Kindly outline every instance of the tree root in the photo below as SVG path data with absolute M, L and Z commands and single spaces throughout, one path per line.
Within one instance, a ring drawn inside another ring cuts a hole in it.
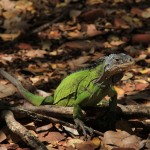
M 48 150 L 45 145 L 41 142 L 31 133 L 23 126 L 18 122 L 15 119 L 13 113 L 9 110 L 3 110 L 2 113 L 2 115 L 1 115 L 4 119 L 5 120 L 8 127 L 12 132 L 16 134 L 28 145 L 32 148 L 38 150 Z

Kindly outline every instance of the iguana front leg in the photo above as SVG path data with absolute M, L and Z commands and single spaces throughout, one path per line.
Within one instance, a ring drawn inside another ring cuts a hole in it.
M 87 129 L 91 136 L 93 133 L 93 129 L 89 127 L 86 127 L 86 129 L 85 129 L 85 125 L 83 121 L 82 122 L 83 118 L 83 113 L 82 113 L 80 105 L 82 105 L 82 102 L 86 100 L 90 97 L 90 93 L 87 91 L 83 92 L 83 93 L 79 95 L 74 104 L 73 114 L 73 118 L 77 128 L 81 128 L 82 131 L 84 136 L 88 136 L 87 135 L 86 131 Z
M 104 118 L 105 122 L 106 122 L 106 126 L 110 129 L 114 129 L 115 128 L 116 116 L 117 101 L 117 93 L 114 88 L 115 87 L 111 87 L 110 92 L 109 90 L 108 96 L 110 96 L 111 97 L 109 101 L 109 110 Z
M 112 97 L 111 98 L 109 102 L 110 112 L 115 112 L 117 107 L 117 93 L 115 89 L 114 88 L 113 86 L 108 94 L 108 96 Z
M 87 134 L 86 129 L 90 134 L 92 137 L 93 133 L 93 129 L 89 127 L 85 126 L 84 122 L 81 120 L 84 119 L 80 116 L 84 116 L 83 115 L 81 111 L 81 110 L 80 106 L 76 105 L 75 107 L 74 105 L 73 113 L 73 117 L 76 127 L 76 128 L 80 128 L 81 129 L 83 134 L 86 139 L 87 136 Z M 78 114 L 80 117 L 78 117 L 74 114 Z M 80 111 L 81 113 L 81 114 L 79 113 Z

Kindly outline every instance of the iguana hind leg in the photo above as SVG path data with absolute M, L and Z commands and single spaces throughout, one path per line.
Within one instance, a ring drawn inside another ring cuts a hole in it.
M 45 97 L 45 98 L 42 103 L 42 105 L 52 105 L 54 101 L 54 98 L 52 96 L 49 96 Z

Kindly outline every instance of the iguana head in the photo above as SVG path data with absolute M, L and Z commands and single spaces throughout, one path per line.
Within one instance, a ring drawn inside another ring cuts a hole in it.
M 123 53 L 119 53 L 121 54 L 112 54 L 108 56 L 105 57 L 104 64 L 103 63 L 105 72 L 106 74 L 106 72 L 111 75 L 116 74 L 120 72 L 122 72 L 128 69 L 129 67 L 130 66 L 134 64 L 134 59 L 130 56 Z
M 101 78 L 96 81 L 99 82 L 103 82 L 103 81 L 112 77 L 116 77 L 115 78 L 121 74 L 131 66 L 135 63 L 134 59 L 130 56 L 126 54 L 122 53 L 118 54 L 112 54 L 103 58 L 103 68 L 102 66 L 103 70 L 103 75 L 100 77 Z

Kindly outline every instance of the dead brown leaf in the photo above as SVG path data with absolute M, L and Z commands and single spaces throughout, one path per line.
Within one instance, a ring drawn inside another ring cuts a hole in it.
M 148 19 L 149 17 L 150 19 L 150 8 L 148 8 L 143 11 L 141 16 L 144 18 Z
M 106 13 L 107 12 L 103 9 L 101 8 L 94 8 L 96 9 L 89 10 L 83 13 L 81 16 L 82 17 L 84 21 L 89 22 L 93 22 L 100 17 L 104 17 Z
M 126 72 L 121 80 L 124 81 L 130 79 L 134 76 L 133 73 Z
M 58 132 L 42 132 L 38 134 L 38 139 L 43 142 L 45 141 L 49 143 L 55 143 L 65 139 L 65 137 L 61 134 Z
M 88 25 L 87 26 L 87 31 L 86 32 L 87 36 L 91 37 L 101 34 L 102 32 L 97 30 L 95 25 L 94 24 L 90 24 Z
M 0 98 L 2 98 L 10 96 L 14 94 L 17 90 L 12 84 L 8 83 L 9 84 L 4 84 L 0 83 Z
M 33 50 L 28 50 L 25 55 L 26 56 L 29 58 L 33 58 L 38 57 L 43 58 L 45 54 L 46 54 L 48 53 L 44 50 L 35 50 L 31 49 Z
M 25 43 L 21 43 L 16 46 L 16 47 L 20 49 L 27 50 L 33 49 L 31 48 L 33 47 L 29 44 Z
M 1 0 L 0 2 L 0 6 L 5 10 L 10 10 L 15 7 L 15 2 L 14 1 L 6 0 Z
M 51 129 L 53 125 L 51 124 L 47 124 L 49 125 L 46 125 L 36 128 L 37 133 L 38 132 L 47 131 Z
M 149 83 L 145 83 L 135 82 L 135 90 L 140 91 L 146 89 L 149 85 Z
M 70 66 L 71 70 L 73 70 L 80 66 L 80 67 L 84 65 L 83 64 L 87 62 L 91 57 L 89 56 L 83 56 L 81 57 L 77 58 L 79 59 L 75 59 L 68 61 L 68 65 Z
M 108 131 L 104 133 L 104 140 L 103 138 L 104 147 L 108 149 L 109 150 L 111 150 L 113 148 L 119 148 L 117 147 L 124 148 L 132 148 L 136 150 L 139 150 L 140 148 L 140 138 L 134 135 L 130 135 L 130 134 L 124 131 L 116 132 L 112 131 Z
M 98 147 L 90 141 L 85 141 L 87 142 L 77 143 L 75 145 L 78 150 L 94 150 Z
M 148 33 L 143 34 L 145 33 L 141 34 L 134 34 L 132 37 L 132 42 L 135 43 L 150 43 L 150 34 Z
M 126 92 L 124 93 L 128 92 L 131 92 L 135 90 L 135 84 L 130 82 L 129 82 L 125 84 L 120 87 Z
M 145 68 L 145 69 L 140 71 L 140 73 L 145 74 L 150 74 L 150 68 Z
M 123 19 L 119 18 L 115 18 L 114 21 L 114 26 L 119 29 L 121 29 L 119 28 L 125 29 L 129 28 L 129 24 L 128 26 L 127 24 Z
M 7 150 L 6 146 L 2 144 L 0 144 L 0 150 Z
M 134 15 L 141 16 L 143 11 L 139 8 L 135 7 L 134 6 L 131 10 L 131 13 Z
M 91 5 L 93 5 L 103 3 L 103 0 L 86 0 L 86 4 Z
M 50 31 L 48 35 L 48 39 L 60 39 L 61 37 L 61 33 L 57 30 L 52 30 L 54 31 Z M 50 42 L 49 41 L 49 43 L 50 43 Z
M 79 139 L 70 139 L 67 141 L 67 145 L 68 147 L 71 146 L 74 148 L 75 148 L 75 144 L 79 144 L 85 142 L 83 140 Z
M 9 131 L 8 127 L 4 126 L 0 131 L 0 143 L 7 139 L 9 132 Z
M 18 36 L 19 38 L 20 32 L 19 31 L 15 33 L 6 34 L 8 33 L 2 34 L 0 34 L 0 38 L 4 41 L 11 41 L 17 38 Z
M 96 148 L 100 147 L 101 143 L 101 141 L 98 137 L 95 137 L 90 141 L 96 146 L 98 147 Z
M 71 31 L 73 32 L 68 32 L 68 34 L 66 36 L 70 39 L 78 38 L 82 38 L 83 36 L 82 32 L 81 32 L 77 30 L 73 31 L 75 32 Z
M 21 147 L 20 149 L 18 144 L 5 144 L 5 145 L 7 149 L 8 150 L 22 150 Z M 30 149 L 26 149 L 24 150 L 28 150 Z
M 114 87 L 117 92 L 117 96 L 119 100 L 121 98 L 124 97 L 125 92 L 122 88 L 115 86 Z
M 29 130 L 36 131 L 36 128 L 34 122 L 30 122 L 30 123 L 23 125 Z

